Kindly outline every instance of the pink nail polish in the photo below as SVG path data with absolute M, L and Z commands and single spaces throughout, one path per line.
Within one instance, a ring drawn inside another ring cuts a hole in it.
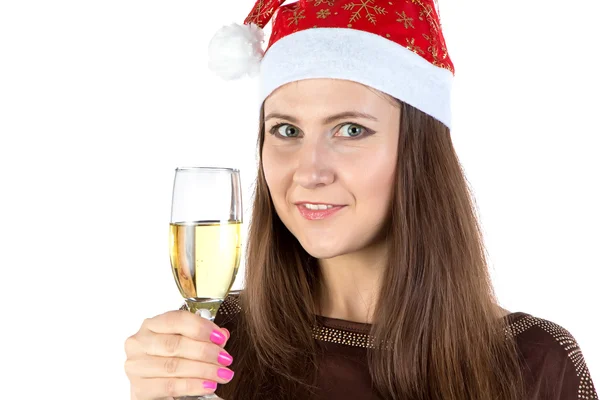
M 234 374 L 235 373 L 231 370 L 223 368 L 219 368 L 218 372 L 217 370 L 217 375 L 221 378 L 228 381 L 231 380 Z
M 217 386 L 217 383 L 212 381 L 204 381 L 203 384 L 204 388 L 214 390 L 216 390 Z
M 226 339 L 226 337 L 219 331 L 220 330 L 214 329 L 210 336 L 210 340 L 214 343 L 218 345 L 225 343 Z
M 219 363 L 224 366 L 228 366 L 232 364 L 233 363 L 233 359 L 230 355 L 223 351 L 219 353 L 218 360 Z

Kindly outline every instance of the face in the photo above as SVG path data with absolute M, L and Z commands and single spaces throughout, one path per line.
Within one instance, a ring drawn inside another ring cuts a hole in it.
M 272 93 L 264 102 L 265 130 L 262 160 L 266 181 L 278 216 L 307 252 L 316 258 L 325 259 L 362 251 L 378 244 L 378 237 L 388 215 L 393 191 L 399 132 L 400 109 L 393 100 L 369 87 L 351 81 L 328 79 L 309 79 L 286 84 Z

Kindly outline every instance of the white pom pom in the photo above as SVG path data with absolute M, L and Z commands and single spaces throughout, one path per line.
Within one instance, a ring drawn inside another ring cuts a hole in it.
M 254 23 L 241 25 L 235 23 L 228 26 L 224 26 L 214 35 L 209 44 L 209 61 L 208 65 L 211 70 L 223 78 L 229 80 L 239 78 L 247 74 L 252 78 L 258 74 L 260 67 L 260 63 L 263 57 L 262 43 L 264 39 L 264 31 Z

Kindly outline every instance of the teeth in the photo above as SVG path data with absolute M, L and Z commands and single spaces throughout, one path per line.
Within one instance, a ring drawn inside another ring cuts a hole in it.
M 308 204 L 308 203 L 303 205 L 310 210 L 323 210 L 333 208 L 333 206 L 332 205 L 316 204 Z

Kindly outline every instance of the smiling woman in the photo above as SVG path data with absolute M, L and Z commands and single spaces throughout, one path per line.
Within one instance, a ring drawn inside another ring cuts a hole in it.
M 147 335 L 144 342 L 180 358 L 154 360 L 155 365 L 189 365 L 186 371 L 170 368 L 169 387 L 183 388 L 177 394 L 196 395 L 192 385 L 202 383 L 226 400 L 304 399 L 541 400 L 598 399 L 581 351 L 568 329 L 527 313 L 505 311 L 498 304 L 488 270 L 485 247 L 472 196 L 451 139 L 450 91 L 454 68 L 447 51 L 433 0 L 344 2 L 303 0 L 284 6 L 280 0 L 258 1 L 243 25 L 226 26 L 211 41 L 211 68 L 228 79 L 259 71 L 261 95 L 258 144 L 260 154 L 247 246 L 244 290 L 230 295 L 220 308 L 214 323 L 227 329 L 226 335 L 215 329 L 209 337 L 228 352 L 223 354 L 214 346 L 198 347 L 197 341 L 210 335 L 190 313 L 178 323 L 148 323 L 163 332 L 177 333 L 182 337 Z M 134 392 L 149 393 L 151 382 L 138 378 L 151 364 L 139 361 L 131 372 Z M 261 28 L 274 16 L 273 32 L 263 58 Z M 225 362 L 233 370 L 217 376 L 216 362 Z M 148 354 L 134 340 L 132 355 Z M 195 366 L 188 359 L 199 360 L 200 354 L 210 361 Z
M 308 79 L 280 87 L 265 102 L 265 137 L 262 152 L 262 159 L 265 177 L 277 215 L 307 251 L 321 260 L 339 256 L 334 263 L 341 266 L 347 262 L 343 259 L 356 257 L 356 252 L 369 253 L 372 246 L 378 246 L 377 239 L 390 208 L 397 156 L 400 118 L 399 104 L 391 102 L 359 83 L 330 79 Z M 318 212 L 313 209 L 319 205 L 333 207 Z
M 524 312 L 511 312 L 498 306 L 489 277 L 481 234 L 466 181 L 453 148 L 448 127 L 412 106 L 356 81 L 318 78 L 284 84 L 267 97 L 261 110 L 258 146 L 261 154 L 248 245 L 245 289 L 228 297 L 214 322 L 232 332 L 227 349 L 234 359 L 235 378 L 215 392 L 225 399 L 401 399 L 408 398 L 437 399 L 571 399 L 575 393 L 584 393 L 592 399 L 597 397 L 579 346 L 569 331 L 559 325 Z

